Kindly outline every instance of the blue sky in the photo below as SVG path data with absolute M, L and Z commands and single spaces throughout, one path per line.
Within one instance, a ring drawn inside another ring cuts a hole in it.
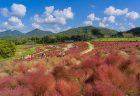
M 23 32 L 26 32 L 31 30 L 37 28 L 44 30 L 49 30 L 55 32 L 59 32 L 63 30 L 66 30 L 70 28 L 82 26 L 86 26 L 90 25 L 98 27 L 106 27 L 119 30 L 127 30 L 134 27 L 140 26 L 140 10 L 139 3 L 140 5 L 140 0 L 0 0 L 0 31 L 9 30 L 19 30 Z

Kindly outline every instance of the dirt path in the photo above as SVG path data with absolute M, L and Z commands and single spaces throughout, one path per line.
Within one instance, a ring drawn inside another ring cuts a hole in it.
M 74 46 L 73 45 L 72 43 L 66 45 L 68 46 L 62 49 L 65 51 L 67 51 Z
M 88 49 L 87 49 L 80 53 L 82 55 L 87 54 L 85 53 L 91 52 L 94 48 L 93 44 L 89 43 L 91 42 L 86 42 L 88 45 Z M 70 44 L 66 44 L 68 45 L 64 48 L 63 47 L 63 51 L 66 51 L 73 47 L 73 44 L 71 42 Z M 33 57 L 37 55 L 43 54 L 44 53 L 48 51 L 50 49 L 46 49 L 38 53 L 34 54 L 32 54 Z
M 66 44 L 68 45 L 64 48 L 63 47 L 63 51 L 66 51 L 73 47 L 73 44 L 71 42 L 70 44 Z M 38 53 L 31 55 L 34 56 L 39 55 L 44 53 L 50 50 L 48 49 L 46 49 Z
M 82 52 L 81 51 L 81 55 L 85 54 L 92 51 L 94 48 L 93 44 L 89 43 L 91 42 L 86 42 L 88 45 L 88 49 Z

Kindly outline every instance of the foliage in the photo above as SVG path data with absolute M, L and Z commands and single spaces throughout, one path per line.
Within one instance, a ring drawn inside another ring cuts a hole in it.
M 15 46 L 12 42 L 4 40 L 0 40 L 0 58 L 6 58 L 10 57 L 14 55 L 16 50 Z
M 92 30 L 92 34 L 97 37 L 104 37 L 106 36 L 113 37 L 111 36 L 117 34 L 117 31 L 111 29 L 105 28 L 96 28 Z

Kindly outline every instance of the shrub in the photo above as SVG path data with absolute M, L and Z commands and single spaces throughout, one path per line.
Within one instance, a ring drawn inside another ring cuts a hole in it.
M 122 91 L 111 84 L 109 83 L 100 82 L 96 82 L 95 85 L 95 92 L 97 96 L 126 96 L 124 92 L 122 92 Z
M 36 72 L 30 73 L 27 77 L 28 87 L 31 92 L 32 92 L 33 96 L 44 96 L 46 91 L 47 91 L 47 82 L 48 78 L 46 76 L 44 72 L 44 70 L 37 70 Z
M 58 92 L 61 92 L 59 93 L 63 96 L 76 96 L 80 95 L 80 90 L 81 92 L 80 85 L 77 83 L 63 80 L 58 80 L 57 83 L 56 88 Z
M 85 84 L 83 89 L 84 93 L 83 92 L 84 96 L 95 96 L 94 89 L 92 85 L 93 84 Z
M 0 91 L 0 96 L 35 96 L 31 94 L 31 92 L 26 88 L 18 87 L 14 89 L 5 89 Z

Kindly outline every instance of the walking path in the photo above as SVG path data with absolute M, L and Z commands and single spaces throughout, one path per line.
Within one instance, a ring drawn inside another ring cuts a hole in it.
M 83 55 L 87 53 L 92 51 L 94 48 L 93 44 L 89 43 L 91 42 L 86 42 L 88 45 L 88 49 L 82 52 L 81 51 L 81 55 Z
M 72 43 L 66 45 L 68 46 L 62 49 L 65 51 L 67 51 L 74 46 L 73 45 Z
M 73 47 L 73 44 L 71 42 L 70 44 L 66 44 L 68 45 L 64 48 L 62 49 L 65 51 L 66 51 Z M 33 54 L 32 56 L 40 55 L 48 51 L 50 49 L 46 49 L 38 53 Z
M 80 53 L 82 55 L 87 54 L 85 53 L 91 52 L 94 48 L 93 44 L 89 43 L 91 42 L 86 42 L 88 45 L 88 49 L 85 50 Z M 46 49 L 38 53 L 32 54 L 33 57 L 39 55 L 40 55 L 48 51 L 50 49 Z M 63 48 L 63 51 L 66 51 L 73 47 L 73 44 L 71 43 L 66 46 L 68 47 Z

